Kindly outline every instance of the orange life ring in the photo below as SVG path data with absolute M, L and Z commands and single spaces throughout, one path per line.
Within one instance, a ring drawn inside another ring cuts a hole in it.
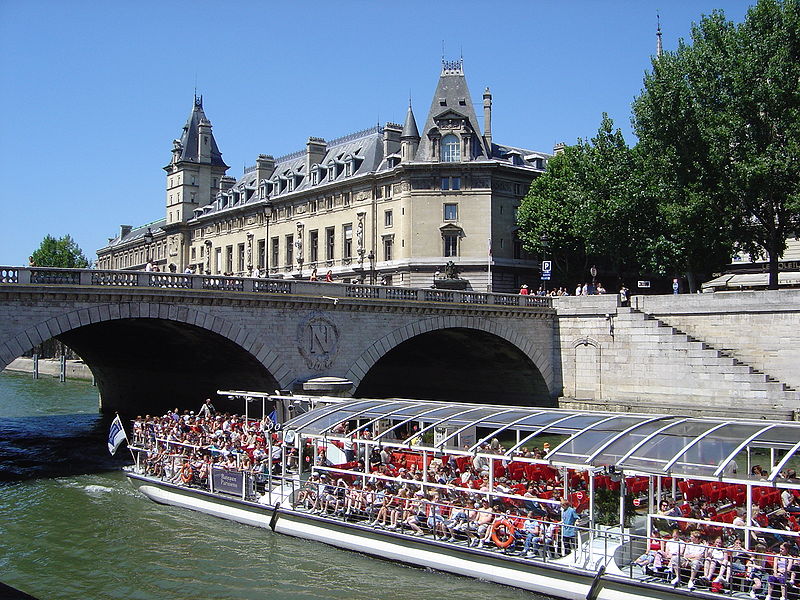
M 496 546 L 500 548 L 506 548 L 512 545 L 515 540 L 515 532 L 516 530 L 513 524 L 507 519 L 502 519 L 500 520 L 496 520 L 492 525 L 491 539 Z
M 190 463 L 188 461 L 183 464 L 181 471 L 181 479 L 184 484 L 187 484 L 191 482 L 193 477 L 193 470 Z

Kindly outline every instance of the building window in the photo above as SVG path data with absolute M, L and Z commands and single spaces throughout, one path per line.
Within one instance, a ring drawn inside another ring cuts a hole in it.
M 273 268 L 277 268 L 279 261 L 279 237 L 273 237 L 271 241 L 271 263 Z
M 330 261 L 334 260 L 335 246 L 335 230 L 332 226 L 326 229 L 326 260 Z
M 393 237 L 387 237 L 383 239 L 383 255 L 384 253 L 383 260 L 385 261 L 389 261 L 393 260 Z
M 285 267 L 290 269 L 293 264 L 294 235 L 285 235 L 285 242 L 286 245 L 285 250 Z
M 257 265 L 259 269 L 265 268 L 266 252 L 266 240 L 258 240 L 257 249 L 257 261 L 258 261 Z
M 460 177 L 442 177 L 441 180 L 440 189 L 445 191 L 450 190 L 457 191 L 461 189 Z
M 240 273 L 245 271 L 245 243 L 240 243 L 237 248 L 238 254 L 238 270 Z
M 444 257 L 453 257 L 458 256 L 458 246 L 459 234 L 456 232 L 445 232 L 443 235 L 443 253 Z
M 386 210 L 384 213 L 384 227 L 389 228 L 393 226 L 393 214 L 392 210 Z
M 455 134 L 448 134 L 443 137 L 441 141 L 441 156 L 442 162 L 460 162 L 461 158 L 461 145 L 460 140 Z
M 230 245 L 226 247 L 226 263 L 225 274 L 229 274 L 233 272 L 233 247 L 234 246 Z
M 315 263 L 318 261 L 318 230 L 311 230 L 309 233 L 309 256 L 310 262 Z
M 344 224 L 343 227 L 343 253 L 342 255 L 344 259 L 348 259 L 352 258 L 352 224 Z
M 222 257 L 222 248 L 215 248 L 215 268 L 216 274 L 220 274 L 223 270 Z M 210 263 L 210 256 L 209 261 Z M 210 248 L 209 251 L 210 254 Z
M 392 194 L 392 188 L 391 184 L 384 186 L 384 195 L 386 198 L 390 198 Z
M 458 221 L 458 204 L 448 203 L 444 205 L 444 221 Z

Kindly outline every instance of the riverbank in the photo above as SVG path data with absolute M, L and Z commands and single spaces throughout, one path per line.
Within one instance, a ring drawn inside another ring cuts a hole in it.
M 91 371 L 85 363 L 79 360 L 67 360 L 65 367 L 65 378 L 70 379 L 89 381 L 93 381 L 93 376 Z M 38 370 L 40 376 L 46 376 L 59 377 L 61 370 L 61 363 L 60 359 L 44 359 L 40 358 L 38 361 Z M 29 373 L 34 373 L 34 359 L 22 357 L 14 360 L 4 369 L 7 371 Z

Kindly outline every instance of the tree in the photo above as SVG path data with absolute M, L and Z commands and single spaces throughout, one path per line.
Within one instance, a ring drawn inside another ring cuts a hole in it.
M 88 268 L 89 262 L 76 242 L 68 235 L 58 239 L 48 234 L 42 241 L 39 247 L 32 255 L 33 264 L 42 267 L 77 268 Z
M 744 23 L 738 26 L 726 20 L 722 11 L 716 11 L 692 27 L 692 45 L 681 42 L 677 51 L 654 58 L 651 72 L 645 76 L 643 93 L 634 101 L 634 127 L 647 168 L 659 192 L 659 212 L 668 227 L 651 241 L 653 249 L 660 248 L 667 259 L 689 271 L 718 268 L 727 263 L 735 249 L 747 251 L 755 258 L 766 255 L 769 263 L 769 288 L 778 288 L 778 261 L 786 248 L 786 238 L 797 233 L 800 210 L 800 2 L 796 0 L 761 0 L 747 12 Z
M 604 113 L 597 135 L 588 142 L 581 140 L 575 145 L 565 147 L 564 152 L 550 159 L 546 173 L 534 181 L 518 212 L 519 235 L 528 251 L 541 255 L 546 254 L 553 260 L 555 270 L 563 280 L 584 281 L 588 265 L 595 262 L 618 274 L 639 268 L 644 228 L 653 224 L 646 216 L 652 209 L 640 180 L 639 160 L 635 151 L 628 147 L 619 129 L 615 130 L 611 119 Z

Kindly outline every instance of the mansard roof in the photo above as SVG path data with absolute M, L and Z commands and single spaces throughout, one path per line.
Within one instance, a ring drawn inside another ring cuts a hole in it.
M 198 146 L 199 136 L 199 124 L 204 121 L 210 124 L 203 110 L 202 97 L 195 96 L 192 111 L 183 129 L 180 141 L 182 149 L 179 159 L 181 161 L 194 162 L 199 162 L 199 150 Z M 211 165 L 229 168 L 224 162 L 220 151 L 214 138 L 213 133 L 210 133 L 211 151 Z
M 312 166 L 312 170 L 318 169 L 318 182 L 314 184 L 306 163 L 306 149 L 276 158 L 274 170 L 265 180 L 273 185 L 278 184 L 278 192 L 273 186 L 268 193 L 270 199 L 279 198 L 289 192 L 281 190 L 280 182 L 293 178 L 291 192 L 296 193 L 333 183 L 342 182 L 352 178 L 372 172 L 378 172 L 390 169 L 383 151 L 383 128 L 376 126 L 326 142 L 326 152 L 318 163 Z M 202 209 L 201 216 L 244 205 L 256 203 L 261 199 L 255 192 L 250 197 L 246 194 L 233 201 L 228 200 L 213 202 Z M 230 189 L 234 194 L 243 190 L 257 190 L 261 183 L 257 178 L 257 168 L 249 167 Z M 349 161 L 351 170 L 348 176 L 345 166 Z M 225 197 L 224 191 L 220 196 Z
M 436 119 L 448 113 L 452 113 L 466 119 L 470 128 L 480 137 L 481 131 L 463 70 L 463 60 L 456 61 L 443 61 L 441 74 L 432 100 L 415 160 L 430 160 L 433 155 L 432 143 L 428 135 L 436 126 Z M 485 151 L 481 142 L 478 146 L 478 157 L 485 156 Z
M 129 232 L 123 235 L 119 235 L 111 240 L 105 247 L 100 249 L 100 251 L 116 247 L 142 239 L 149 229 L 154 236 L 158 236 L 163 233 L 162 229 L 166 224 L 166 217 L 153 222 L 131 228 Z

